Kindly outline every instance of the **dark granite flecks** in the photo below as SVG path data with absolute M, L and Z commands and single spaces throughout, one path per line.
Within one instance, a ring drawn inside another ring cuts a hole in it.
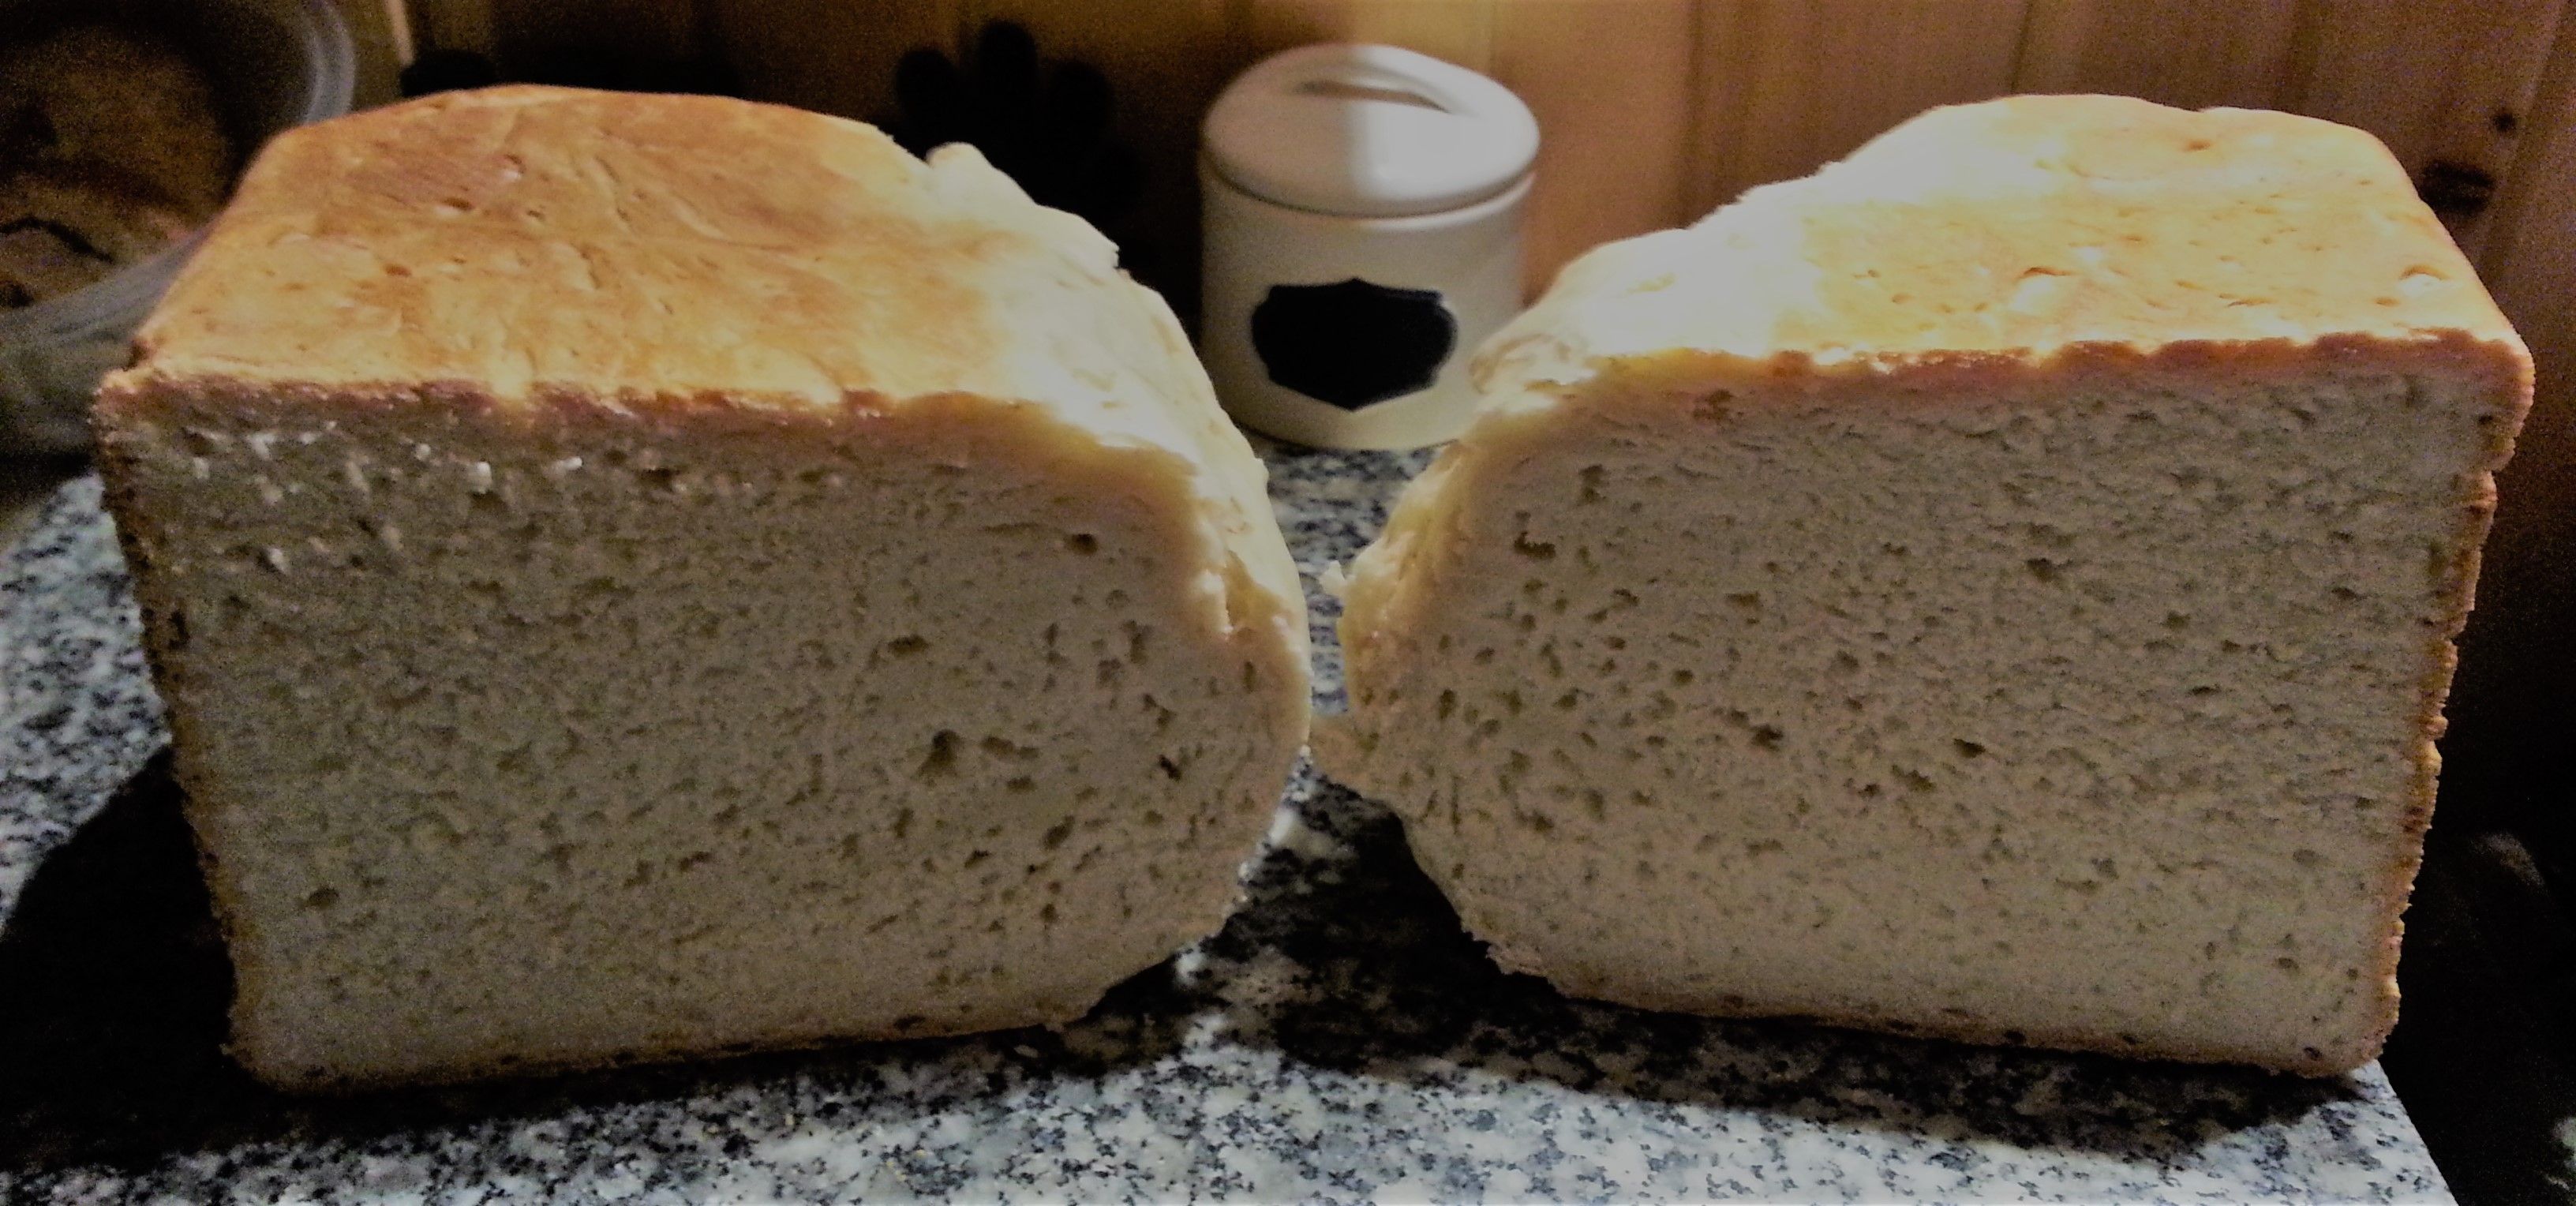
M 894 1199 L 1256 1200 L 2033 1199 L 2216 1201 L 2444 1199 L 2444 1186 L 2377 1068 L 2329 1082 L 1966 1047 L 1773 1024 L 1707 1021 L 1567 1000 L 1535 980 L 1495 972 L 1408 858 L 1387 813 L 1301 770 L 1251 880 L 1249 901 L 1222 933 L 1121 987 L 1088 1019 L 1066 1028 L 479 1087 L 300 1102 L 257 1090 L 217 1052 L 227 972 L 191 868 L 121 573 L 92 479 L 64 487 L 0 570 L 0 1030 L 0 1198 L 66 1201 L 665 1202 Z M 1426 458 L 1270 450 L 1276 503 L 1309 579 L 1377 529 L 1387 495 Z M 1332 600 L 1315 601 L 1319 701 L 1340 706 Z
M 98 481 L 85 475 L 62 486 L 42 505 L 33 528 L 0 559 L 0 908 L 13 899 L 37 860 L 87 818 L 166 741 L 158 700 L 149 685 L 139 640 L 140 627 L 112 526 L 100 510 Z

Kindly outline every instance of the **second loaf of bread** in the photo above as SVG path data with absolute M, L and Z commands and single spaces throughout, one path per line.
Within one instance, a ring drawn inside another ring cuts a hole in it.
M 2524 350 L 2388 153 L 2361 132 L 2277 113 L 2176 111 L 2117 97 L 2028 97 L 1925 114 L 1812 178 L 1757 191 L 1698 225 L 1594 251 L 1481 354 L 1485 404 L 1472 428 L 1406 491 L 1385 534 L 1356 561 L 1341 629 L 1354 714 L 1324 764 L 1397 807 L 1419 859 L 1501 963 L 1585 996 L 1713 1014 L 1796 1014 L 1912 1032 L 2332 1073 L 2370 1059 L 2394 1018 L 2398 926 L 2431 804 L 2440 709 L 2500 466 L 2530 397 Z
M 741 101 L 513 88 L 441 96 L 288 133 L 272 143 L 99 402 L 103 459 L 175 734 L 177 766 L 238 976 L 231 1049 L 262 1080 L 293 1087 L 403 1081 L 1072 1020 L 1110 986 L 1220 925 L 1305 731 L 1303 602 L 1249 446 L 1224 420 L 1169 310 L 1116 272 L 1114 247 L 1075 218 L 1042 208 L 964 148 L 919 161 L 864 125 Z

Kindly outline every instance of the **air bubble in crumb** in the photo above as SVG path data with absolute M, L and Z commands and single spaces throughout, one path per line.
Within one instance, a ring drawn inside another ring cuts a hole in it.
M 959 742 L 958 735 L 954 731 L 943 730 L 934 735 L 929 749 L 916 772 L 917 777 L 926 779 L 953 773 L 956 758 L 956 748 Z

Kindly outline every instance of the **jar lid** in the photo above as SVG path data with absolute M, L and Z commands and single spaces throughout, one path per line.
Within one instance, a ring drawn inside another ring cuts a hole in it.
M 1528 172 L 1538 150 L 1539 128 L 1524 102 L 1486 76 L 1415 52 L 1385 45 L 1326 44 L 1292 49 L 1260 63 L 1235 80 L 1216 100 L 1203 125 L 1203 146 L 1215 171 L 1234 186 L 1277 204 L 1342 216 L 1389 217 L 1435 213 L 1475 203 L 1504 191 Z

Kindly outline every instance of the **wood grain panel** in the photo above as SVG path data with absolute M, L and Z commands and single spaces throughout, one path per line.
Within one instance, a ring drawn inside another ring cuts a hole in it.
M 507 77 L 537 68 L 547 57 L 567 50 L 598 55 L 612 61 L 631 63 L 673 62 L 697 52 L 698 10 L 693 0 L 476 0 L 487 15 L 490 43 L 486 49 Z
M 402 0 L 337 0 L 357 56 L 352 107 L 362 109 L 384 104 L 400 97 L 399 71 L 413 57 L 410 17 Z
M 1401 46 L 1482 72 L 1489 68 L 1497 6 L 1512 7 L 1543 0 L 1246 0 L 1241 9 L 1246 42 L 1255 59 L 1284 48 L 1318 42 L 1370 42 Z
M 867 120 L 881 120 L 893 111 L 893 69 L 904 53 L 922 46 L 952 51 L 959 20 L 958 0 L 701 0 L 715 49 L 736 69 L 751 97 Z
M 1014 21 L 1033 32 L 1043 57 L 1073 59 L 1097 67 L 1121 88 L 1122 105 L 1132 103 L 1140 121 L 1158 126 L 1196 126 L 1198 112 L 1241 62 L 1236 6 L 1231 0 L 961 0 L 959 43 L 967 45 L 987 21 Z
M 2433 0 L 2311 0 L 2302 13 L 2301 52 L 2284 107 L 2362 128 L 2378 135 L 2426 190 L 2463 246 L 2474 254 L 2486 235 L 2489 207 L 2473 203 L 2504 177 L 2511 163 L 2566 0 L 2484 0 L 2476 4 L 2447 4 Z
M 1687 219 L 1687 147 L 1693 112 L 1693 7 L 1690 0 L 1507 0 L 1492 11 L 1491 74 L 1528 102 L 1539 121 L 1542 137 L 1526 245 L 1526 289 L 1534 295 L 1566 260 L 1601 242 L 1680 224 Z
M 415 50 L 457 50 L 491 54 L 499 41 L 497 0 L 410 0 L 409 13 Z
M 2296 0 L 2033 0 L 2015 91 L 2038 93 L 2098 92 L 2140 96 L 2163 103 L 2193 108 L 2214 106 L 2277 107 L 2284 94 L 2291 69 L 2298 14 Z
M 1729 200 L 1749 186 L 1807 174 L 1905 118 L 1934 105 L 1985 99 L 2011 91 L 2018 48 L 2029 5 L 2022 0 L 1701 0 L 1696 40 L 1700 102 L 1691 140 L 1690 213 L 1703 212 Z

